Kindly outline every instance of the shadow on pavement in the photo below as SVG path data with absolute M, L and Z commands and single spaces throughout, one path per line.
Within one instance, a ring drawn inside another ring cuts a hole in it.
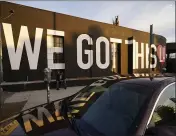
M 11 103 L 7 103 L 3 104 L 3 105 L 0 112 L 0 121 L 1 121 L 10 117 L 18 113 L 20 112 L 18 111 L 21 111 L 24 106 L 25 105 L 27 101 L 23 101 L 21 102 Z
M 40 105 L 47 103 L 47 94 L 46 90 L 37 90 L 35 91 L 31 91 L 17 92 L 15 93 L 3 91 L 1 94 L 2 99 L 1 97 L 2 102 L 0 110 L 0 123 L 2 120 L 6 120 L 8 118 L 10 118 L 18 113 L 28 109 L 33 108 Z M 64 98 L 72 95 L 76 93 L 83 88 L 85 87 L 83 86 L 76 86 L 74 87 L 68 87 L 66 90 L 62 88 L 59 89 L 61 90 L 52 89 L 48 92 L 50 92 L 50 98 L 49 96 L 50 102 Z

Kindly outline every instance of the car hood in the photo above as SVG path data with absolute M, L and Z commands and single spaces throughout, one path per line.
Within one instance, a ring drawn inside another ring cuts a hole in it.
M 77 136 L 77 134 L 75 132 L 68 128 L 63 128 L 65 129 L 60 129 L 50 132 L 43 134 L 43 136 L 51 136 L 55 135 L 60 136 Z M 21 136 L 25 135 L 25 133 L 23 129 L 19 124 L 11 133 L 10 135 L 13 136 Z
M 50 135 L 50 132 L 59 134 L 59 135 L 64 136 L 64 135 L 67 136 L 67 133 L 74 133 L 67 127 L 69 126 L 68 121 L 65 120 L 60 114 L 60 109 L 61 105 L 60 104 L 63 100 L 67 99 L 69 101 L 75 97 L 80 91 L 79 92 L 73 95 L 66 98 L 60 99 L 52 102 L 48 104 L 48 103 L 43 104 L 29 109 L 23 111 L 14 116 L 7 120 L 0 123 L 1 129 L 0 127 L 1 136 L 5 136 L 12 135 L 12 136 L 17 135 L 19 136 L 26 135 L 26 134 L 30 136 L 37 135 Z M 73 114 L 76 113 L 74 109 L 72 111 Z

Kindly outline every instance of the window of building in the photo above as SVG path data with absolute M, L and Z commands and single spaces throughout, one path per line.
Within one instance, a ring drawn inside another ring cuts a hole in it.
M 54 69 L 58 70 L 59 69 L 63 69 L 64 65 L 64 48 L 63 50 L 64 46 L 64 37 L 60 36 L 51 35 L 47 35 L 47 42 L 48 50 L 47 54 L 48 58 L 47 56 L 48 62 L 48 67 L 49 67 L 54 70 Z M 52 52 L 48 51 L 51 49 L 49 48 L 52 48 Z M 57 63 L 62 63 L 61 65 L 57 65 Z M 58 50 L 61 51 L 63 52 L 58 52 Z
M 63 48 L 64 44 L 63 46 L 64 42 L 64 38 L 62 37 L 57 36 L 53 36 L 54 40 L 53 39 L 54 43 L 54 47 L 59 47 Z M 64 54 L 62 53 L 54 53 L 53 55 L 54 63 L 64 63 Z
M 54 43 L 54 47 L 63 47 L 63 37 L 55 36 L 53 36 L 54 40 L 53 39 Z

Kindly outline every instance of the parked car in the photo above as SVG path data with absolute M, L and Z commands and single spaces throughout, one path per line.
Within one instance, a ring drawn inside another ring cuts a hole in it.
M 176 81 L 175 77 L 159 76 L 155 76 L 154 78 L 115 75 L 113 76 L 106 77 L 91 84 L 72 96 L 64 99 L 55 101 L 49 104 L 45 104 L 25 111 L 13 120 L 17 120 L 19 124 L 10 135 L 35 135 L 54 136 L 52 135 L 61 136 L 176 136 Z

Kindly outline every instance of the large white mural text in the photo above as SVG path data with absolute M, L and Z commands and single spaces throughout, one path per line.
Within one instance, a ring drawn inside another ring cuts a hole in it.
M 149 66 L 149 59 L 153 59 L 152 63 L 150 64 L 150 68 L 156 68 L 158 63 L 157 60 L 158 57 L 161 64 L 165 62 L 165 48 L 161 45 L 157 46 L 153 44 L 149 47 L 149 43 L 138 43 L 135 39 L 131 40 L 121 39 L 117 37 L 112 37 L 108 38 L 103 36 L 98 37 L 95 39 L 87 34 L 81 34 L 77 36 L 76 42 L 76 62 L 73 62 L 80 68 L 84 70 L 90 69 L 94 64 L 100 69 L 107 69 L 111 64 L 113 68 L 117 67 L 117 55 L 118 57 L 117 47 L 120 43 L 123 47 L 125 42 L 127 46 L 132 44 L 133 51 L 132 55 L 133 61 L 133 69 L 147 69 Z M 14 35 L 12 25 L 8 23 L 2 23 L 2 29 L 4 33 L 5 41 L 7 48 L 10 63 L 11 67 L 11 70 L 20 70 L 21 63 L 23 51 L 26 50 L 27 59 L 29 64 L 29 70 L 37 70 L 40 53 L 41 46 L 42 40 L 46 40 L 46 45 L 47 51 L 46 49 L 47 60 L 43 60 L 48 62 L 46 67 L 53 69 L 65 69 L 66 62 L 60 62 L 54 63 L 53 54 L 55 53 L 60 54 L 64 54 L 64 47 L 54 47 L 54 42 L 53 36 L 65 37 L 65 31 L 46 29 L 46 39 L 41 39 L 44 37 L 43 34 L 44 28 L 35 28 L 35 35 L 32 37 L 29 33 L 28 27 L 23 25 L 20 28 L 18 36 L 18 39 L 14 39 Z M 90 49 L 84 49 L 83 45 L 83 41 L 86 41 L 88 46 L 90 46 Z M 85 55 L 88 61 L 83 63 L 83 55 Z M 149 48 L 153 49 L 154 53 L 149 54 Z M 105 52 L 101 53 L 101 48 L 105 48 Z M 122 61 L 127 61 L 127 58 L 121 58 Z M 31 43 L 31 39 L 34 39 L 34 43 Z M 124 53 L 128 53 L 121 50 L 121 54 Z M 102 58 L 105 58 L 103 63 Z M 17 41 L 16 43 L 13 41 Z

